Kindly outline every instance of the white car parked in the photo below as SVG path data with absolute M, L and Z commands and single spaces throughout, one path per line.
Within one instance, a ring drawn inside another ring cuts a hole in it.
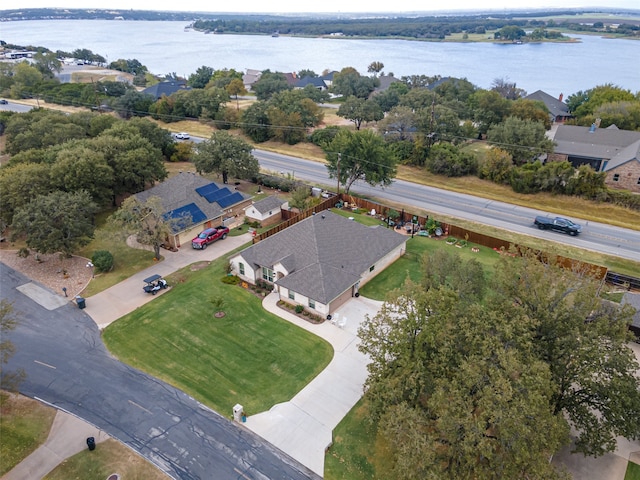
M 175 133 L 175 138 L 181 140 L 185 140 L 190 139 L 190 134 L 185 132 Z

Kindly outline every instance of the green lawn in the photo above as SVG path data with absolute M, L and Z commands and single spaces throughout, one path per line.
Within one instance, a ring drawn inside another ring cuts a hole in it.
M 333 355 L 332 347 L 326 341 L 263 310 L 260 299 L 240 287 L 221 283 L 228 260 L 224 257 L 197 272 L 186 268 L 168 277 L 171 290 L 109 326 L 102 335 L 109 350 L 121 360 L 172 384 L 224 415 L 231 415 L 233 405 L 240 402 L 249 415 L 267 410 L 275 404 L 289 400 L 327 366 Z M 225 317 L 216 319 L 211 301 L 215 297 L 223 297 Z
M 0 392 L 0 476 L 4 475 L 36 449 L 46 440 L 55 416 L 55 410 L 44 405 L 37 401 L 26 397 L 10 395 L 4 392 Z
M 111 272 L 103 273 L 98 273 L 83 292 L 83 296 L 88 297 L 104 290 L 128 278 L 134 274 L 154 264 L 153 252 L 129 247 L 122 236 L 108 224 L 107 219 L 114 211 L 110 210 L 101 213 L 97 216 L 95 236 L 91 243 L 81 249 L 76 254 L 90 259 L 96 251 L 105 250 L 111 252 L 114 258 L 114 266 Z
M 93 480 L 104 480 L 114 473 L 118 473 L 121 479 L 144 480 L 166 480 L 170 478 L 151 463 L 147 461 L 133 451 L 116 440 L 110 439 L 97 444 L 94 451 L 85 450 L 65 460 L 52 471 L 44 477 L 44 480 L 66 480 L 70 479 Z
M 333 443 L 326 453 L 325 458 L 324 478 L 328 480 L 340 480 L 369 479 L 376 478 L 376 473 L 380 479 L 380 472 L 384 470 L 384 465 L 389 463 L 384 451 L 380 449 L 375 441 L 376 431 L 366 419 L 367 411 L 366 400 L 361 399 L 353 408 L 349 414 L 336 427 L 333 432 Z
M 640 465 L 639 465 L 635 463 L 629 462 L 624 480 L 640 480 Z
M 463 262 L 473 258 L 482 264 L 487 275 L 491 275 L 493 267 L 500 257 L 496 252 L 489 248 L 469 243 L 465 248 L 458 248 L 451 245 L 447 245 L 443 239 L 415 236 L 407 241 L 407 250 L 405 254 L 360 289 L 360 293 L 366 297 L 384 301 L 388 292 L 402 287 L 408 277 L 417 284 L 422 279 L 422 270 L 420 266 L 420 259 L 425 252 L 432 252 L 440 248 L 444 248 L 460 256 Z M 477 253 L 472 251 L 473 246 L 480 249 Z

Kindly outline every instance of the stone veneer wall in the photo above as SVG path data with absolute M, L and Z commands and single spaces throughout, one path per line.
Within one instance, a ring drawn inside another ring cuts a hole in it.
M 611 188 L 628 190 L 635 193 L 640 193 L 640 161 L 630 161 L 610 171 L 608 171 L 605 180 L 605 184 Z M 615 173 L 619 175 L 618 181 L 614 181 L 614 177 Z

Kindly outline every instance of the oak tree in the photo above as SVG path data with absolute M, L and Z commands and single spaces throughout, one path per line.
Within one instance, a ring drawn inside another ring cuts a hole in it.
M 218 131 L 213 133 L 209 139 L 199 144 L 196 152 L 193 158 L 193 162 L 198 173 L 209 173 L 214 172 L 222 175 L 223 183 L 227 183 L 229 177 L 245 179 L 251 178 L 259 173 L 259 165 L 258 161 L 252 154 L 252 146 L 242 139 L 227 132 L 223 131 Z
M 97 208 L 91 197 L 86 191 L 69 192 L 55 191 L 47 195 L 39 195 L 26 204 L 16 209 L 13 219 L 12 226 L 14 234 L 25 237 L 27 246 L 37 252 L 45 254 L 61 253 L 68 257 L 78 248 L 86 245 L 92 240 L 95 228 L 94 219 Z
M 373 186 L 379 185 L 383 187 L 391 184 L 396 172 L 396 161 L 387 148 L 383 139 L 371 130 L 357 131 L 351 131 L 343 129 L 339 131 L 330 143 L 324 148 L 327 160 L 327 168 L 330 178 L 337 178 L 338 182 L 344 185 L 347 195 L 354 182 L 361 180 Z
M 154 195 L 144 200 L 139 200 L 136 196 L 131 196 L 124 201 L 120 207 L 109 219 L 112 225 L 120 229 L 124 235 L 135 235 L 138 242 L 144 245 L 148 245 L 153 247 L 155 258 L 160 260 L 160 247 L 164 244 L 174 228 L 184 229 L 192 223 L 192 218 L 188 215 L 182 218 L 175 219 L 167 218 L 165 209 L 160 198 Z

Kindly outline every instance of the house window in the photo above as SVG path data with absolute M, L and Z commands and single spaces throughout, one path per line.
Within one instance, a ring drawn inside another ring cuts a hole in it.
M 293 291 L 289 290 L 288 294 L 288 298 L 294 300 L 295 300 L 295 293 Z
M 369 272 L 373 272 L 375 268 L 375 265 L 373 265 L 369 268 Z
M 265 280 L 269 282 L 273 282 L 274 280 L 274 273 L 272 269 L 266 267 L 262 267 L 262 278 Z
M 614 174 L 613 176 L 613 180 L 614 182 L 618 182 L 620 177 L 620 175 L 618 174 Z
M 310 299 L 309 298 L 308 304 L 310 308 L 315 309 L 316 305 L 314 300 Z
M 245 267 L 243 263 L 241 261 L 238 266 L 239 266 L 239 273 L 242 275 L 246 274 L 245 273 Z
M 637 184 L 640 185 L 640 177 L 638 177 L 638 179 Z

